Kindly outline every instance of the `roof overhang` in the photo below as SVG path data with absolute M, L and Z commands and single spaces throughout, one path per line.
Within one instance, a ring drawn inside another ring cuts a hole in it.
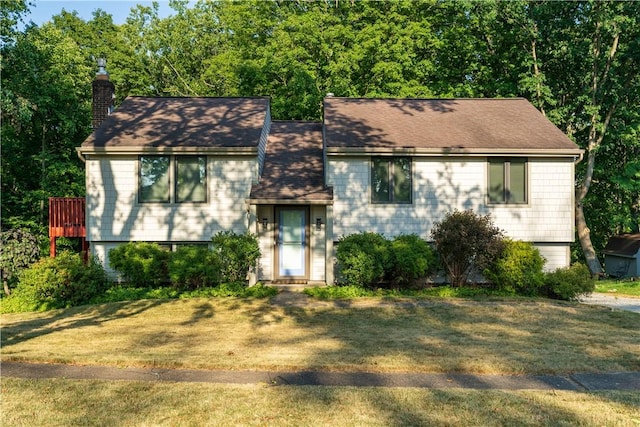
M 326 155 L 335 156 L 345 155 L 354 156 L 387 155 L 404 155 L 429 157 L 458 156 L 478 157 L 497 156 L 540 157 L 569 157 L 582 159 L 584 152 L 582 149 L 546 149 L 542 150 L 536 149 L 494 149 L 490 148 L 480 149 L 476 148 L 472 149 L 467 149 L 463 147 L 433 148 L 403 147 L 326 147 Z
M 258 151 L 258 147 L 81 147 L 75 148 L 80 156 L 91 155 L 121 155 L 144 154 L 195 154 L 218 155 L 257 155 Z
M 255 199 L 247 199 L 246 203 L 250 205 L 333 205 L 333 200 L 317 199 L 306 199 L 302 198 L 294 199 L 267 199 L 257 198 Z

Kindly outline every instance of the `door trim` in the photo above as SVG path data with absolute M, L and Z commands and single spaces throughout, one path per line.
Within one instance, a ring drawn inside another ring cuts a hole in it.
M 308 206 L 276 206 L 274 214 L 275 229 L 274 262 L 274 277 L 278 280 L 308 280 L 310 276 L 310 233 L 309 216 L 310 214 Z M 286 211 L 300 211 L 304 211 L 304 219 L 305 223 L 304 228 L 304 256 L 305 274 L 300 276 L 282 275 L 280 271 L 280 224 L 280 220 L 281 212 Z

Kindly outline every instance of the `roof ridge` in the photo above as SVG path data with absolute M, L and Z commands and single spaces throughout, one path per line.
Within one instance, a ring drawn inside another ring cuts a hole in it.
M 328 96 L 323 99 L 358 100 L 369 100 L 392 101 L 390 100 L 399 101 L 454 101 L 452 100 L 461 101 L 465 101 L 469 100 L 478 101 L 502 101 L 523 100 L 528 101 L 526 98 L 522 97 L 488 98 L 474 97 L 466 97 L 458 98 L 460 97 L 448 98 L 418 98 L 396 97 L 346 97 L 332 96 Z

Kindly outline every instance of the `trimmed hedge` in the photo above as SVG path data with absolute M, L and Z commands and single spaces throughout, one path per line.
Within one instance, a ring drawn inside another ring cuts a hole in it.
M 506 239 L 504 241 L 504 248 L 499 258 L 488 268 L 483 273 L 484 277 L 495 285 L 498 289 L 503 290 L 511 294 L 515 294 L 527 296 L 534 296 L 539 295 L 545 279 L 545 275 L 543 271 L 545 260 L 541 255 L 539 251 L 531 242 L 517 241 Z
M 575 301 L 581 296 L 588 294 L 594 291 L 595 287 L 595 281 L 592 277 L 588 267 L 581 263 L 577 263 L 567 268 L 561 268 L 547 274 L 545 277 L 544 291 L 548 297 L 556 299 Z
M 406 288 L 418 285 L 433 271 L 437 263 L 435 253 L 428 243 L 415 234 L 398 236 L 392 240 L 388 240 L 381 234 L 369 232 L 364 232 L 341 237 L 337 246 L 336 255 L 338 270 L 337 281 L 338 285 L 348 285 L 369 288 L 384 285 L 391 285 L 398 288 Z
M 110 286 L 105 270 L 97 259 L 91 258 L 86 265 L 81 255 L 64 251 L 54 258 L 47 257 L 40 260 L 20 273 L 18 283 L 11 295 L 2 301 L 2 312 L 41 311 L 58 308 L 64 308 L 89 303 L 95 296 L 103 294 Z
M 384 281 L 391 266 L 391 259 L 390 242 L 380 234 L 368 232 L 340 237 L 336 250 L 336 257 L 338 266 L 337 283 L 345 285 L 351 285 L 363 287 L 369 287 L 377 285 Z
M 115 270 L 121 274 L 125 282 L 132 286 L 136 287 L 157 286 L 167 281 L 168 275 L 168 264 L 170 253 L 168 250 L 155 243 L 143 242 L 129 242 L 110 250 L 108 255 L 110 266 Z
M 220 271 L 221 275 L 220 279 L 223 283 L 236 282 L 246 282 L 248 272 L 256 269 L 258 261 L 261 255 L 257 236 L 251 233 L 238 234 L 232 231 L 222 231 L 215 234 L 212 238 L 213 251 L 216 255 L 221 269 Z
M 415 234 L 397 236 L 391 243 L 392 260 L 391 277 L 391 282 L 395 285 L 402 288 L 410 287 L 420 285 L 420 280 L 424 281 L 428 275 L 433 272 L 437 265 L 437 258 L 435 252 L 427 242 Z

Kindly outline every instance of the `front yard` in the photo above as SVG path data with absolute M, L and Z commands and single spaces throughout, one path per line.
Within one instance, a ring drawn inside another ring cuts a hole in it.
M 206 298 L 185 300 L 150 300 L 79 307 L 41 313 L 6 314 L 2 316 L 2 360 L 129 366 L 142 366 L 245 370 L 332 370 L 392 372 L 454 372 L 484 374 L 529 374 L 640 370 L 640 315 L 551 300 L 508 299 L 476 300 L 451 299 L 391 300 L 383 298 L 317 302 L 303 308 L 275 306 L 268 300 Z M 336 425 L 535 425 L 638 426 L 640 399 L 637 391 L 583 392 L 386 388 L 318 387 L 135 382 L 52 379 L 40 380 L 2 378 L 2 425 Z
M 302 308 L 285 308 L 274 305 L 268 300 L 202 298 L 186 300 L 149 300 L 88 306 L 47 312 L 3 315 L 2 359 L 65 363 L 222 369 L 292 370 L 301 369 L 396 372 L 451 372 L 485 374 L 529 374 L 640 370 L 640 318 L 637 314 L 548 300 L 510 299 L 485 300 L 439 299 L 408 300 L 403 304 L 388 304 L 387 300 L 377 298 L 318 303 Z

